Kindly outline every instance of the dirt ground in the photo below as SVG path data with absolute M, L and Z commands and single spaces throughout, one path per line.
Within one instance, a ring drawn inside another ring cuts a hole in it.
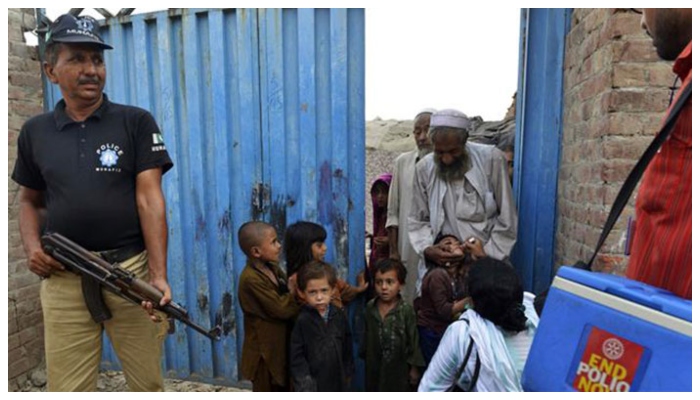
M 221 386 L 188 381 L 169 379 L 165 379 L 165 391 L 170 392 L 234 392 L 249 391 L 249 389 Z M 97 388 L 97 392 L 125 392 L 129 391 L 124 375 L 121 372 L 111 371 L 101 372 L 98 379 Z M 42 392 L 46 391 L 46 374 L 44 369 L 38 369 L 32 373 L 30 378 L 19 391 L 23 392 Z

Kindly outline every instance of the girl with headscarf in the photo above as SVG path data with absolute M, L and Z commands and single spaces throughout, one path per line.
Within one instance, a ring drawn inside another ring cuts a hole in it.
M 371 250 L 369 258 L 369 280 L 371 280 L 376 269 L 377 262 L 382 259 L 389 258 L 390 249 L 389 245 L 388 230 L 386 229 L 388 198 L 389 190 L 392 178 L 392 174 L 384 173 L 379 175 L 372 184 L 370 191 L 372 202 L 373 216 L 373 230 L 371 234 Z M 369 287 L 371 291 L 369 298 L 373 298 L 373 285 L 370 281 Z

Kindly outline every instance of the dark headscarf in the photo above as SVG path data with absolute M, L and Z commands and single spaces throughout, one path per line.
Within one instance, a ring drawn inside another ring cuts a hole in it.
M 387 219 L 387 207 L 380 208 L 375 194 L 374 193 L 376 187 L 381 183 L 387 184 L 387 195 L 392 179 L 392 175 L 388 173 L 383 173 L 378 176 L 373 183 L 371 187 L 370 193 L 372 197 L 373 217 L 373 226 L 372 237 L 388 236 L 388 232 L 385 226 Z M 377 248 L 372 242 L 369 265 L 372 270 L 378 260 L 389 257 L 389 247 Z
M 373 230 L 372 234 L 377 236 L 377 233 L 382 231 L 385 227 L 387 215 L 387 208 L 380 209 L 377 202 L 375 194 L 371 194 L 372 198 L 373 214 Z M 378 176 L 373 183 L 371 187 L 370 193 L 372 193 L 377 185 L 382 182 L 386 184 L 387 188 L 387 193 L 390 186 L 392 179 L 392 174 L 388 173 L 383 173 Z M 378 236 L 382 236 L 381 234 Z

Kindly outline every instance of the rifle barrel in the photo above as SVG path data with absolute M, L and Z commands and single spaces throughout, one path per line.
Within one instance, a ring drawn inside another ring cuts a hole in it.
M 155 308 L 176 319 L 198 332 L 214 340 L 220 340 L 222 330 L 220 326 L 216 326 L 208 331 L 191 320 L 186 309 L 172 301 L 163 306 L 158 305 L 163 295 L 157 288 L 139 279 L 132 273 L 122 268 L 117 264 L 111 264 L 63 236 L 57 233 L 50 233 L 42 236 L 42 243 L 46 251 L 54 258 L 63 264 L 74 273 L 97 281 L 107 290 L 138 305 L 143 301 L 151 301 Z

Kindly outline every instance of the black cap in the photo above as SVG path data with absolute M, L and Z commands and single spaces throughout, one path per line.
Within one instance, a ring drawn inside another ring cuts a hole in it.
M 103 42 L 102 38 L 99 34 L 99 24 L 95 19 L 89 16 L 83 16 L 77 17 L 71 14 L 63 14 L 56 19 L 51 25 L 46 34 L 46 45 L 53 42 L 68 43 L 90 43 L 99 45 L 103 49 L 113 49 L 113 47 Z

